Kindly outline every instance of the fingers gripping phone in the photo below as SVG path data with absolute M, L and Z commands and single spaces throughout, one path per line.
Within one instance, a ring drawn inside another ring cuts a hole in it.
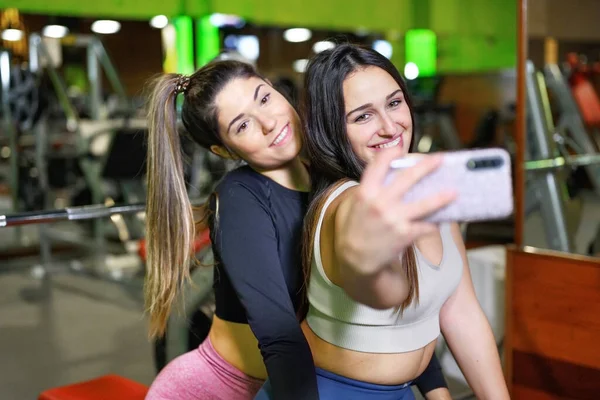
M 443 190 L 451 190 L 457 193 L 457 198 L 447 206 L 428 216 L 425 220 L 436 223 L 445 222 L 469 222 L 487 220 L 502 219 L 511 215 L 513 211 L 513 190 L 511 174 L 511 166 L 509 154 L 503 149 L 492 148 L 486 149 L 456 151 L 440 153 L 443 157 L 442 163 L 438 168 L 411 187 L 404 197 L 405 202 L 417 202 L 433 195 Z M 397 171 L 414 166 L 419 160 L 420 156 L 416 155 L 392 161 L 388 178 L 388 182 L 395 177 Z

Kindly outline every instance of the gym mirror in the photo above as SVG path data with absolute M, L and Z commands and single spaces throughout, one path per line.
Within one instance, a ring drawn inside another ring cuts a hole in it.
M 528 56 L 526 80 L 527 123 L 526 136 L 526 168 L 524 245 L 580 254 L 596 255 L 600 253 L 600 100 L 600 55 L 598 51 L 600 38 L 593 15 L 600 13 L 600 3 L 579 1 L 567 3 L 556 0 L 528 0 Z

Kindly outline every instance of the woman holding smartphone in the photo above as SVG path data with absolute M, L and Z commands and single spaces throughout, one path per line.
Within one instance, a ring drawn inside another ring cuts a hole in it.
M 413 117 L 409 94 L 401 77 L 389 60 L 373 50 L 345 44 L 319 54 L 310 61 L 305 80 L 306 98 L 303 111 L 307 149 L 311 165 L 311 203 L 305 222 L 303 264 L 307 275 L 309 308 L 303 329 L 315 359 L 318 387 L 321 399 L 414 399 L 408 384 L 423 371 L 431 359 L 440 329 L 476 396 L 481 399 L 509 399 L 498 353 L 489 324 L 475 296 L 461 235 L 457 224 L 432 224 L 423 219 L 453 201 L 455 193 L 442 192 L 417 202 L 404 202 L 403 197 L 412 187 L 440 165 L 440 156 L 424 155 L 415 167 L 398 172 L 388 185 L 387 177 L 392 160 L 407 155 L 412 147 Z M 268 381 L 256 399 L 273 398 Z

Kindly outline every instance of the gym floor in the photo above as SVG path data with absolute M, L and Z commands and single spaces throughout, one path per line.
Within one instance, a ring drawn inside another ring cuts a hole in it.
M 32 267 L 40 260 L 35 257 L 8 262 L 2 261 L 0 272 L 0 352 L 2 359 L 0 366 L 0 398 L 4 400 L 35 399 L 39 393 L 45 389 L 88 379 L 109 373 L 115 373 L 149 385 L 154 377 L 152 349 L 146 335 L 146 323 L 143 313 L 140 287 L 125 286 L 80 275 L 58 272 L 53 274 L 47 285 L 32 275 Z M 578 251 L 584 251 L 600 223 L 600 199 L 585 195 L 580 228 L 576 237 Z M 540 218 L 535 215 L 528 219 L 525 236 L 528 244 L 544 246 L 543 228 Z M 9 229 L 0 229 L 0 246 L 5 247 L 13 241 L 14 232 Z M 451 380 L 450 387 L 454 398 L 467 388 Z M 25 235 L 35 237 L 35 228 L 25 230 Z

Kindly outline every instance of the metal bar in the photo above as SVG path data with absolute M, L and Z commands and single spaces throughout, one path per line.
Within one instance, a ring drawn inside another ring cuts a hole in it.
M 102 104 L 102 83 L 100 67 L 96 49 L 96 41 L 91 41 L 88 46 L 87 51 L 87 61 L 88 81 L 90 89 L 89 105 L 89 110 L 92 120 L 99 120 L 101 115 L 100 111 Z
M 122 214 L 139 212 L 145 210 L 145 204 L 134 204 L 136 205 L 116 206 L 108 207 L 101 205 L 93 205 L 67 208 L 63 209 L 35 212 L 30 212 L 11 215 L 0 215 L 0 227 L 7 227 L 23 225 L 49 223 L 68 220 L 82 220 L 109 217 L 114 214 Z
M 146 203 L 138 203 L 134 204 L 128 204 L 111 206 L 97 205 L 92 205 L 54 210 L 32 212 L 4 215 L 0 215 L 0 228 L 24 225 L 50 223 L 69 220 L 68 221 L 95 219 L 109 217 L 116 214 L 131 214 L 145 211 Z M 205 204 L 205 199 L 196 199 L 191 202 L 193 206 L 199 206 Z
M 545 159 L 525 162 L 525 169 L 528 171 L 542 172 L 552 170 L 558 170 L 567 167 L 573 167 L 595 165 L 600 164 L 600 154 L 583 154 L 581 155 L 574 155 L 566 157 L 559 157 L 552 159 Z
M 99 39 L 94 39 L 94 46 L 96 54 L 112 87 L 117 93 L 123 103 L 123 106 L 128 106 L 128 101 L 126 92 L 124 86 L 121 81 L 117 72 L 105 48 L 102 43 Z
M 91 40 L 87 47 L 87 68 L 90 91 L 88 107 L 92 120 L 100 120 L 102 116 L 101 109 L 103 104 L 102 93 L 102 77 L 99 59 L 97 52 L 97 41 Z M 88 179 L 87 180 L 90 185 L 92 201 L 95 204 L 100 204 L 104 202 L 102 191 L 98 183 L 100 176 L 101 166 L 95 165 L 97 168 L 93 169 L 95 176 L 91 176 L 92 166 L 89 162 L 86 169 L 84 163 L 82 168 Z M 97 248 L 96 253 L 97 262 L 98 266 L 104 263 L 103 256 L 105 246 L 104 229 L 104 221 L 96 218 L 93 222 L 94 237 Z
M 556 168 L 553 157 L 559 155 L 556 145 L 551 139 L 551 125 L 552 120 L 546 110 L 549 104 L 543 100 L 547 93 L 544 80 L 536 71 L 532 62 L 528 60 L 526 81 L 528 114 L 530 119 L 531 127 L 526 144 L 526 149 L 529 159 L 553 159 L 548 163 L 529 164 L 530 170 L 539 167 L 539 171 L 544 167 L 546 171 L 538 181 L 534 182 L 532 188 L 534 192 L 530 194 L 529 198 L 536 198 L 541 212 L 548 246 L 555 250 L 570 252 L 572 248 L 570 239 L 567 232 L 565 186 L 564 182 L 558 180 L 557 175 L 549 169 Z M 529 161 L 535 163 L 538 161 Z
M 3 127 L 9 138 L 10 158 L 10 172 L 9 181 L 11 193 L 12 205 L 12 212 L 19 212 L 19 198 L 18 194 L 19 180 L 19 176 L 18 159 L 19 155 L 18 146 L 18 137 L 16 129 L 13 123 L 12 113 L 10 107 L 11 62 L 10 52 L 4 50 L 0 52 L 0 83 L 2 94 L 2 105 Z M 14 237 L 17 243 L 21 243 L 23 238 L 23 233 L 21 229 L 17 228 Z
M 11 57 L 9 51 L 0 51 L 0 75 L 2 90 L 2 110 L 4 126 L 9 136 L 10 158 L 10 182 L 13 211 L 18 212 L 19 210 L 18 187 L 19 179 L 18 154 L 19 156 L 17 131 L 14 125 L 10 105 L 11 65 Z
M 526 78 L 527 94 L 528 112 L 532 128 L 531 132 L 532 134 L 526 144 L 529 159 L 547 159 L 559 155 L 550 137 L 551 128 L 548 124 L 551 120 L 547 119 L 547 114 L 544 110 L 544 92 L 545 86 L 543 80 L 540 80 L 538 75 L 532 62 L 528 60 L 527 65 L 527 80 Z
M 72 132 L 77 130 L 79 119 L 74 107 L 68 97 L 66 86 L 60 77 L 51 61 L 51 58 L 39 34 L 35 33 L 30 35 L 30 39 L 29 43 L 30 49 L 30 53 L 36 53 L 44 57 L 47 61 L 45 68 L 48 73 L 54 88 L 60 104 L 67 118 L 67 128 Z M 35 64 L 31 65 L 33 72 L 38 72 L 37 68 L 39 68 L 39 57 L 36 57 L 37 59 Z
M 36 137 L 35 156 L 35 163 L 38 175 L 38 183 L 43 195 L 43 204 L 42 209 L 47 209 L 48 205 L 48 195 L 50 191 L 48 177 L 47 153 L 48 145 L 48 117 L 45 112 L 41 117 L 40 121 L 34 126 L 34 132 Z M 40 250 L 40 257 L 41 261 L 40 266 L 44 272 L 42 285 L 43 289 L 47 285 L 50 274 L 48 267 L 51 263 L 52 253 L 52 246 L 51 239 L 48 233 L 48 226 L 41 223 L 38 227 Z

